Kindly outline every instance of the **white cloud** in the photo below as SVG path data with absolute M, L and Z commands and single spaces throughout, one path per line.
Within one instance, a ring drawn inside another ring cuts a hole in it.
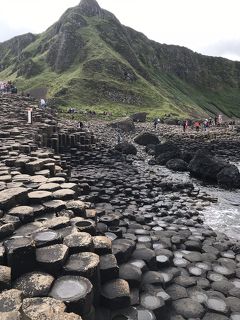
M 142 32 L 150 38 L 161 43 L 174 44 L 184 46 L 200 53 L 218 55 L 228 57 L 240 57 L 240 47 L 236 45 L 235 49 L 230 52 L 218 50 L 218 43 L 227 43 L 234 38 L 236 44 L 240 43 L 240 21 L 239 17 L 240 7 L 240 0 L 133 0 L 98 0 L 100 6 L 115 14 L 122 23 Z M 11 0 L 11 6 L 6 2 L 1 3 L 0 22 L 0 42 L 15 35 L 27 32 L 40 33 L 56 21 L 67 8 L 78 4 L 80 0 L 43 0 L 39 1 L 27 0 Z M 216 50 L 211 49 L 216 45 Z

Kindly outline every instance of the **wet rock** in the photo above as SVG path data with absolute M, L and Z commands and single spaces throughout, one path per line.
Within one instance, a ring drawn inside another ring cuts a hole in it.
M 48 246 L 60 243 L 62 242 L 62 238 L 60 234 L 57 232 L 53 230 L 43 230 L 33 234 L 33 239 L 37 248 L 45 247 Z
M 220 171 L 218 172 L 217 176 L 217 180 L 218 184 L 224 187 L 232 189 L 233 188 L 239 188 L 240 186 L 240 174 L 238 168 L 234 165 L 229 165 L 225 167 Z
M 200 150 L 195 154 L 193 159 L 190 161 L 189 166 L 190 173 L 194 176 L 201 179 L 213 181 L 217 181 L 217 175 L 223 168 L 227 166 L 227 164 L 226 163 L 222 161 L 209 156 L 205 153 Z
M 86 314 L 90 311 L 93 300 L 93 288 L 91 282 L 87 279 L 82 277 L 76 276 L 64 276 L 59 278 L 54 282 L 53 286 L 49 295 L 53 298 L 62 301 L 67 305 L 68 311 L 77 313 L 78 314 Z

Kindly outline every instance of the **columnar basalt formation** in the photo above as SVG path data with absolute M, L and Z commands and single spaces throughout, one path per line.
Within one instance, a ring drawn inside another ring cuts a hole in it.
M 204 226 L 202 213 L 215 199 L 195 188 L 192 182 L 173 179 L 163 172 L 141 165 L 137 155 L 124 155 L 105 142 L 96 144 L 91 134 L 73 128 L 73 122 L 59 123 L 56 115 L 47 110 L 39 110 L 31 101 L 5 95 L 1 101 L 0 111 L 1 121 L 0 180 L 0 319 L 32 319 L 107 320 L 126 319 L 130 320 L 163 319 L 171 320 L 182 319 L 238 319 L 240 315 L 240 301 L 239 242 Z M 61 135 L 72 141 L 71 135 L 77 136 L 78 132 L 85 139 L 76 139 L 73 146 L 62 145 Z M 32 106 L 35 119 L 32 125 L 26 123 L 26 110 Z M 53 148 L 52 139 L 58 139 L 60 149 Z

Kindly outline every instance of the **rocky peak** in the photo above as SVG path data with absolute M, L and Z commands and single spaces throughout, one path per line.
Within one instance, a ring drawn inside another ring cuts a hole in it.
M 102 15 L 102 10 L 100 6 L 99 5 L 96 0 L 81 0 L 80 4 L 79 5 L 81 9 L 83 15 L 90 16 L 98 16 Z

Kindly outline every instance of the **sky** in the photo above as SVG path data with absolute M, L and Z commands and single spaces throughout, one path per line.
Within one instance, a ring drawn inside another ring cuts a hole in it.
M 240 7 L 240 0 L 98 0 L 99 5 L 103 8 L 114 13 L 121 23 L 143 33 L 149 38 L 158 42 L 163 43 L 184 46 L 197 52 L 208 55 L 221 56 L 232 60 L 236 60 L 240 61 L 240 21 L 239 17 Z M 41 33 L 56 21 L 57 21 L 67 8 L 77 5 L 80 0 L 13 0 L 9 3 L 4 0 L 0 0 L 0 42 L 7 40 L 14 36 L 28 32 L 37 33 Z

